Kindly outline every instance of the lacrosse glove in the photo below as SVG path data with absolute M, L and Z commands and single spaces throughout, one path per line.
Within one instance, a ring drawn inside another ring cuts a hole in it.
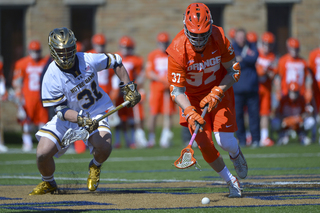
M 189 124 L 192 128 L 194 131 L 196 128 L 196 122 L 200 124 L 201 126 L 205 124 L 205 120 L 198 114 L 195 107 L 193 106 L 188 106 L 184 111 L 185 118 Z M 202 130 L 200 127 L 199 131 L 202 132 Z
M 137 84 L 136 84 L 132 81 L 131 81 L 126 84 L 125 85 L 122 81 L 119 86 L 121 91 L 124 95 L 124 100 L 126 101 L 130 101 L 130 105 L 129 103 L 128 107 L 133 107 L 141 100 L 141 96 L 139 92 L 138 92 L 136 88 L 137 88 Z
M 200 105 L 201 108 L 204 108 L 207 103 L 208 105 L 208 112 L 211 112 L 211 110 L 217 107 L 218 103 L 220 103 L 221 102 L 223 97 L 224 97 L 223 91 L 220 87 L 216 86 L 213 88 L 212 88 L 211 92 L 201 100 Z
M 77 118 L 77 122 L 79 127 L 85 127 L 88 132 L 90 133 L 97 129 L 99 125 L 99 121 L 98 123 L 97 120 L 92 120 L 90 117 L 89 113 L 86 114 L 88 115 L 84 115 L 84 111 L 83 110 L 79 110 L 81 111 L 79 112 Z

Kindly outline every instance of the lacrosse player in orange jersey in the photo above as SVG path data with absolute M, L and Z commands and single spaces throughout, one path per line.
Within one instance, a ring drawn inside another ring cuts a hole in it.
M 137 147 L 142 148 L 147 146 L 147 140 L 143 128 L 144 116 L 143 103 L 143 99 L 136 107 L 130 108 L 124 108 L 119 111 L 119 116 L 122 122 L 121 125 L 116 126 L 115 141 L 114 148 L 121 148 L 120 137 L 120 132 L 123 131 L 127 147 L 131 148 L 135 148 Z M 117 52 L 122 58 L 122 62 L 128 73 L 131 80 L 136 82 L 138 86 L 138 90 L 143 94 L 142 86 L 143 80 L 143 58 L 139 56 L 134 53 L 135 47 L 135 42 L 131 37 L 127 36 L 122 36 L 119 41 L 119 52 Z M 121 93 L 116 101 L 117 105 L 123 102 Z
M 300 90 L 300 94 L 305 94 L 306 89 L 306 85 L 305 84 L 308 73 L 308 69 L 307 62 L 302 58 L 301 58 L 299 54 L 300 50 L 300 43 L 298 39 L 294 38 L 290 38 L 286 41 L 288 53 L 283 56 L 279 59 L 277 73 L 278 71 L 279 76 L 281 79 L 281 90 L 282 96 L 284 96 L 288 94 L 288 84 L 292 82 L 294 82 L 298 83 Z
M 168 148 L 170 144 L 173 134 L 170 129 L 172 125 L 172 115 L 175 111 L 175 105 L 171 98 L 169 93 L 168 74 L 168 58 L 166 52 L 166 50 L 169 45 L 170 41 L 169 36 L 167 32 L 162 32 L 158 34 L 157 39 L 158 48 L 149 53 L 146 71 L 148 77 L 151 81 L 150 86 L 150 97 L 149 101 L 150 115 L 150 119 L 149 136 L 148 147 L 152 147 L 156 144 L 155 139 L 155 130 L 157 118 L 159 114 L 164 114 L 164 122 L 161 136 L 160 141 L 160 146 L 163 148 Z
M 241 197 L 241 191 L 238 179 L 230 173 L 217 149 L 215 148 L 212 137 L 212 131 L 218 144 L 223 150 L 228 152 L 231 160 L 239 177 L 244 179 L 247 175 L 248 169 L 246 161 L 234 136 L 234 133 L 237 129 L 235 114 L 235 106 L 234 95 L 232 85 L 240 79 L 240 66 L 236 61 L 233 48 L 229 41 L 225 36 L 222 28 L 214 25 L 212 20 L 210 11 L 206 5 L 202 3 L 193 3 L 188 6 L 184 15 L 184 30 L 180 31 L 173 40 L 167 50 L 168 55 L 168 78 L 170 85 L 170 93 L 172 98 L 182 110 L 180 114 L 180 124 L 184 126 L 188 126 L 192 135 L 197 123 L 201 124 L 203 129 L 196 135 L 195 139 L 202 154 L 207 163 L 225 180 L 229 188 L 229 197 Z M 208 103 L 208 112 L 203 119 L 200 115 L 202 110 Z
M 274 142 L 269 137 L 269 116 L 271 112 L 271 98 L 272 82 L 275 75 L 276 70 L 276 55 L 272 52 L 274 45 L 275 39 L 274 35 L 270 32 L 265 32 L 261 38 L 261 47 L 259 50 L 259 55 L 256 64 L 256 68 L 259 78 L 259 85 L 260 107 L 260 114 L 261 118 L 260 122 L 261 130 L 261 135 L 260 146 L 273 146 Z
M 48 60 L 48 56 L 43 58 L 41 55 L 41 46 L 40 41 L 34 40 L 29 43 L 28 49 L 29 55 L 19 60 L 15 64 L 14 70 L 13 87 L 15 92 L 16 98 L 16 102 L 18 106 L 18 118 L 23 127 L 23 133 L 22 137 L 23 141 L 23 151 L 27 152 L 31 151 L 33 146 L 32 141 L 31 133 L 32 129 L 32 124 L 37 125 L 39 129 L 48 121 L 48 111 L 42 105 L 40 95 L 40 81 L 44 66 L 45 66 Z
M 286 145 L 289 141 L 289 135 L 290 131 L 294 131 L 294 135 L 299 135 L 299 140 L 302 145 L 309 145 L 311 142 L 310 138 L 308 138 L 306 133 L 315 125 L 315 120 L 312 115 L 313 110 L 311 106 L 306 104 L 305 98 L 299 93 L 300 87 L 297 82 L 290 82 L 288 85 L 288 94 L 282 97 L 279 105 L 276 112 L 276 118 L 273 122 L 273 128 L 279 131 L 278 145 Z

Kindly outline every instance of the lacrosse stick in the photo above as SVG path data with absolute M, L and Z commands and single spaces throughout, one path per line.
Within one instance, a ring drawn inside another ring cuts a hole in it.
M 61 144 L 64 147 L 69 145 L 79 140 L 87 140 L 89 137 L 89 132 L 88 132 L 86 127 L 81 127 L 81 128 L 77 130 L 70 128 L 67 130 L 62 139 Z M 119 105 L 115 108 L 104 115 L 97 119 L 97 122 L 99 122 L 107 117 L 112 114 L 116 112 L 126 106 L 130 103 L 130 101 L 126 101 Z
M 181 153 L 180 157 L 174 162 L 174 166 L 178 168 L 179 169 L 184 169 L 196 164 L 197 162 L 195 158 L 194 157 L 194 152 L 192 148 L 192 145 L 199 130 L 200 126 L 200 124 L 197 124 L 195 130 L 187 147 L 182 150 Z M 208 106 L 206 106 L 203 111 L 201 115 L 201 117 L 204 117 L 207 112 Z

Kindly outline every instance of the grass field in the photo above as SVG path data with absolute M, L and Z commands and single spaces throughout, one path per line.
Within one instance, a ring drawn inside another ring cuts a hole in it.
M 308 146 L 302 146 L 295 140 L 285 146 L 277 146 L 252 149 L 242 148 L 250 170 L 243 186 L 246 196 L 262 196 L 266 192 L 277 192 L 292 190 L 300 190 L 302 187 L 268 187 L 259 187 L 249 183 L 262 179 L 271 184 L 284 179 L 287 181 L 291 179 L 296 183 L 309 183 L 311 187 L 304 186 L 303 189 L 318 193 L 310 202 L 288 205 L 265 205 L 257 206 L 253 205 L 239 206 L 213 206 L 193 208 L 189 207 L 174 208 L 124 209 L 120 212 L 221 212 L 320 212 L 320 160 L 320 147 L 318 143 L 314 143 Z M 184 148 L 180 135 L 179 128 L 175 128 L 175 138 L 171 147 L 167 149 L 162 149 L 157 146 L 151 149 L 131 149 L 125 148 L 113 150 L 110 158 L 103 164 L 100 184 L 153 183 L 178 183 L 217 182 L 222 181 L 219 175 L 213 171 L 203 159 L 199 150 L 195 147 L 195 155 L 201 167 L 201 171 L 191 168 L 184 170 L 179 170 L 172 166 L 173 162 L 179 157 L 181 149 Z M 28 191 L 20 191 L 25 195 L 40 182 L 40 176 L 36 164 L 36 155 L 19 153 L 22 144 L 11 144 L 6 141 L 12 153 L 0 154 L 0 186 L 28 186 Z M 58 185 L 73 185 L 86 183 L 88 163 L 92 158 L 88 151 L 82 154 L 66 154 L 55 161 L 56 165 L 55 177 Z M 212 193 L 223 193 L 228 194 L 228 190 L 225 184 L 214 188 L 200 186 L 180 187 L 173 187 L 135 188 L 135 193 L 130 188 L 126 193 L 134 197 L 136 193 L 146 193 L 166 193 L 170 194 L 184 192 L 193 196 L 200 194 L 208 194 L 209 199 Z M 0 204 L 0 212 L 35 212 L 39 210 L 15 209 L 8 205 Z M 227 153 L 218 147 L 230 171 L 235 175 L 235 171 Z M 6 191 L 0 188 L 0 198 L 6 197 Z M 110 210 L 107 212 L 119 212 L 119 210 Z M 306 199 L 302 196 L 294 199 Z M 114 190 L 121 190 L 124 194 L 123 188 Z M 229 199 L 231 204 L 233 199 Z

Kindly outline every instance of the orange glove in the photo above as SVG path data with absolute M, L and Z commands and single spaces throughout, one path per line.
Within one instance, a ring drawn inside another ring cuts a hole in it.
M 234 72 L 232 76 L 236 83 L 237 82 L 238 82 L 240 78 L 241 73 L 241 69 L 240 64 L 241 63 L 238 62 L 234 63 L 232 69 L 233 67 Z
M 188 106 L 184 111 L 185 118 L 189 124 L 192 128 L 194 131 L 196 128 L 196 123 L 194 122 L 198 122 L 200 125 L 204 125 L 205 124 L 205 120 L 198 114 L 195 107 L 193 106 Z M 202 132 L 202 130 L 200 127 L 199 131 Z
M 215 86 L 208 95 L 201 100 L 200 105 L 201 109 L 202 107 L 203 109 L 208 102 L 208 112 L 211 112 L 211 110 L 217 107 L 218 103 L 220 103 L 221 102 L 223 97 L 224 97 L 223 91 L 220 87 L 216 86 Z
M 289 128 L 294 130 L 298 130 L 303 124 L 303 120 L 301 116 L 297 115 L 298 116 L 289 116 L 284 118 L 282 122 L 282 127 L 285 128 Z

